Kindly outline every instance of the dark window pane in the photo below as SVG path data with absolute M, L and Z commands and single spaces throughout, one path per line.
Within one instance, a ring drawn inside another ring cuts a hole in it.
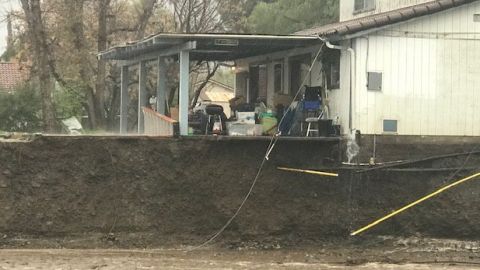
M 326 75 L 327 79 L 327 88 L 330 89 L 339 89 L 340 87 L 340 60 L 341 54 L 339 50 L 327 50 L 325 53 L 323 61 L 325 68 Z
M 384 120 L 383 125 L 383 131 L 386 132 L 390 132 L 394 133 L 398 132 L 398 121 L 396 120 Z
M 274 89 L 275 93 L 278 93 L 282 92 L 283 78 L 283 65 L 281 64 L 275 64 L 274 67 Z
M 363 10 L 365 7 L 365 0 L 355 0 L 354 6 L 354 10 L 356 11 Z

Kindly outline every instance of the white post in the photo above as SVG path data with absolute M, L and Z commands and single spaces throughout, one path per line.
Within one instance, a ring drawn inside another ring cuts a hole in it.
M 158 67 L 157 88 L 157 112 L 164 115 L 166 114 L 166 100 L 167 82 L 167 78 L 166 74 L 167 70 L 166 66 L 165 59 L 164 57 L 159 57 L 158 60 Z
M 147 104 L 146 89 L 146 82 L 147 76 L 146 63 L 145 61 L 141 61 L 139 67 L 139 83 L 138 104 L 138 134 L 143 134 L 144 132 L 144 117 L 142 109 L 143 106 L 144 108 Z
M 129 78 L 128 66 L 122 66 L 121 69 L 121 95 L 120 116 L 120 134 L 127 134 L 128 130 L 128 112 L 129 98 L 128 89 L 129 81 L 128 76 Z
M 179 97 L 179 114 L 180 136 L 184 136 L 188 135 L 188 119 L 189 97 L 189 71 L 190 73 L 189 66 L 190 63 L 189 58 L 189 51 L 180 51 L 180 74 Z
M 284 60 L 284 68 L 283 77 L 284 81 L 283 88 L 283 94 L 288 95 L 289 95 L 291 91 L 290 88 L 290 62 L 288 57 L 285 57 Z

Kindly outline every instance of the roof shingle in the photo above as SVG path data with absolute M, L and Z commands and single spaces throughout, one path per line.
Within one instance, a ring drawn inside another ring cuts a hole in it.
M 335 23 L 303 30 L 296 33 L 298 35 L 317 35 L 328 38 L 338 38 L 346 35 L 353 34 L 371 29 L 385 26 L 432 14 L 463 5 L 478 1 L 480 0 L 436 0 L 395 10 L 377 14 L 342 22 Z
M 24 68 L 18 63 L 0 62 L 0 91 L 10 91 L 12 90 L 21 83 L 25 81 L 27 77 L 27 74 Z

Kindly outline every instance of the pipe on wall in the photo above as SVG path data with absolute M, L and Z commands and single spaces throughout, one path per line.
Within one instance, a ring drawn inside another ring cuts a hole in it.
M 338 50 L 344 51 L 348 51 L 350 55 L 350 91 L 349 104 L 349 130 L 352 131 L 353 129 L 353 121 L 354 101 L 354 97 L 356 82 L 356 55 L 355 51 L 351 46 L 349 47 L 345 47 L 337 45 L 332 44 L 329 40 L 322 39 L 325 43 L 328 48 Z

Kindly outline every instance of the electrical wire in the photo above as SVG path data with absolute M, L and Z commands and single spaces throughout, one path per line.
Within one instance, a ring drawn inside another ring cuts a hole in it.
M 451 184 L 441 188 L 432 193 L 429 194 L 403 207 L 365 226 L 360 229 L 355 231 L 350 234 L 351 236 L 355 236 L 372 228 L 393 217 L 415 206 L 436 196 L 450 189 L 466 182 L 480 177 L 480 172 L 459 180 Z
M 269 159 L 269 157 L 276 145 L 278 141 L 281 134 L 280 127 L 283 122 L 285 118 L 286 114 L 284 114 L 278 124 L 277 133 L 272 136 L 266 152 L 261 163 L 259 168 L 253 181 L 248 192 L 235 212 L 232 216 L 220 229 L 220 230 L 203 243 L 187 250 L 187 252 L 191 252 L 202 248 L 208 245 L 218 238 L 230 225 L 242 210 L 244 206 L 251 196 L 256 185 L 258 181 L 264 166 Z M 325 45 L 323 42 L 311 64 L 309 69 L 293 99 L 290 104 L 289 109 L 290 109 L 293 103 L 298 97 L 301 91 L 313 69 L 315 63 L 318 59 Z M 320 41 L 322 39 L 319 37 Z
M 476 178 L 480 177 L 480 172 L 477 173 L 459 180 L 453 183 L 439 189 L 434 192 L 427 195 L 387 215 L 377 220 L 362 228 L 355 231 L 350 234 L 351 236 L 355 236 L 368 230 L 401 213 L 417 205 L 438 195 L 454 187 Z M 476 152 L 480 145 L 476 145 L 473 150 L 466 153 L 468 154 L 462 164 L 460 168 L 459 168 L 449 176 L 447 178 L 444 182 L 449 182 L 461 172 L 466 166 L 472 156 Z M 459 156 L 456 154 L 454 155 L 445 155 L 446 157 L 453 156 Z

